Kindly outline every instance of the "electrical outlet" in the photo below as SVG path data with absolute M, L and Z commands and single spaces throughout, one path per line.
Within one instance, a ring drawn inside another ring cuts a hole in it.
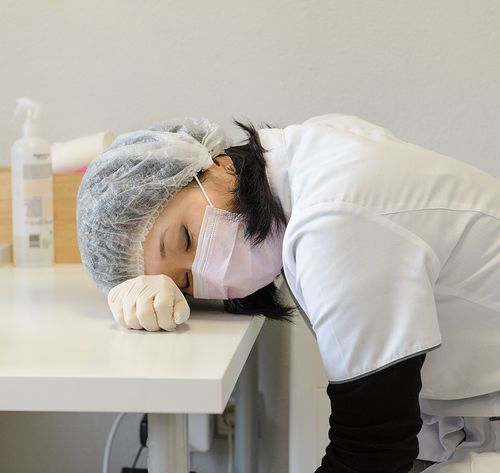
M 229 432 L 234 432 L 235 416 L 235 402 L 234 398 L 230 398 L 222 414 L 216 415 L 215 430 L 215 437 L 226 437 Z
M 210 450 L 212 435 L 212 422 L 213 418 L 208 414 L 188 414 L 189 448 L 191 452 L 206 452 Z M 147 414 L 144 414 L 141 420 L 139 428 L 139 436 L 140 442 L 143 447 L 147 447 L 148 427 L 148 421 Z

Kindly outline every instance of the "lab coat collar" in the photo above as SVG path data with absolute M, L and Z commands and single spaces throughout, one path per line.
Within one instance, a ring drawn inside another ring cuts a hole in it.
M 272 194 L 281 202 L 288 223 L 290 216 L 292 207 L 291 196 L 288 173 L 290 162 L 286 149 L 283 129 L 262 129 L 258 131 L 260 141 L 265 150 L 264 156 L 266 163 L 266 173 Z

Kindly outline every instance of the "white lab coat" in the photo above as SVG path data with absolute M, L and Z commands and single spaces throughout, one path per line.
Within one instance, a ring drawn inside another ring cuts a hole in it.
M 433 416 L 500 416 L 500 181 L 473 166 L 399 139 L 388 130 L 354 116 L 338 114 L 329 114 L 310 118 L 301 124 L 257 131 L 265 151 L 267 175 L 272 192 L 282 204 L 288 221 L 283 243 L 283 268 L 289 288 L 307 316 L 318 344 L 325 371 L 330 382 L 353 380 L 420 353 L 428 353 L 422 371 L 421 409 Z

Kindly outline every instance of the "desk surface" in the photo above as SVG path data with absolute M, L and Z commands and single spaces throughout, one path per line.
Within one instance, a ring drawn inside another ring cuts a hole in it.
M 176 332 L 129 330 L 119 327 L 115 322 L 108 308 L 105 296 L 95 289 L 84 273 L 83 266 L 76 264 L 60 264 L 50 268 L 15 268 L 8 266 L 0 268 L 0 410 L 19 411 L 140 412 L 177 413 L 218 413 L 222 412 L 264 321 L 263 317 L 242 316 L 225 313 L 220 308 L 192 309 L 190 319 L 178 327 Z

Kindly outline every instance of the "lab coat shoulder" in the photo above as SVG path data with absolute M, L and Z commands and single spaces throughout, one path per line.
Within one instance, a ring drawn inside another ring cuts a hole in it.
M 441 341 L 433 290 L 440 269 L 438 259 L 427 243 L 405 228 L 359 205 L 338 201 L 324 201 L 294 207 L 284 236 L 283 257 L 284 272 L 291 289 L 310 321 L 316 337 L 327 376 L 331 382 L 342 382 L 370 374 L 396 362 L 438 347 Z
M 401 141 L 389 130 L 383 127 L 362 119 L 354 115 L 341 114 L 337 113 L 329 113 L 312 117 L 304 121 L 301 126 L 320 126 L 361 135 L 367 137 L 391 139 L 397 141 Z

